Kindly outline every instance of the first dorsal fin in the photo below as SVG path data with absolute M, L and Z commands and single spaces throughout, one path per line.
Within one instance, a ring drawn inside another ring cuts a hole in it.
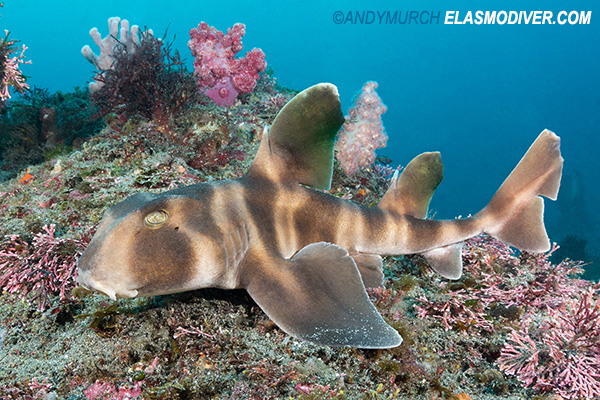
M 333 168 L 334 144 L 336 134 L 344 122 L 344 117 L 342 112 L 337 89 L 334 85 L 327 83 L 321 83 L 304 90 L 287 103 L 278 114 L 269 130 L 264 134 L 256 157 L 248 173 L 249 177 L 260 177 L 278 181 L 295 182 L 326 190 L 330 188 Z

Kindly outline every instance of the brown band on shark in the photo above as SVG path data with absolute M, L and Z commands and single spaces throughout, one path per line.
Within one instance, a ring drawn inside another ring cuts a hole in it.
M 193 185 L 171 191 L 172 195 L 185 197 L 190 199 L 189 209 L 195 211 L 192 213 L 186 213 L 189 227 L 193 230 L 193 234 L 208 238 L 215 242 L 220 241 L 223 233 L 216 221 L 212 206 L 215 202 L 216 193 L 220 190 L 212 183 L 208 183 L 201 185 Z
M 188 226 L 183 219 L 185 215 L 185 210 L 189 208 L 190 199 L 185 197 L 176 197 L 168 200 L 160 197 L 151 203 L 152 207 L 140 207 L 141 213 L 135 238 L 130 244 L 131 248 L 128 263 L 135 280 L 140 284 L 140 289 L 150 292 L 156 292 L 166 287 L 171 291 L 175 291 L 191 279 L 195 272 L 198 255 L 194 249 L 191 237 L 194 231 L 189 231 Z M 144 226 L 144 221 L 147 216 L 155 212 L 167 214 L 167 220 L 160 229 L 149 229 Z
M 237 180 L 240 190 L 242 190 L 245 201 L 244 205 L 246 212 L 244 216 L 248 221 L 249 225 L 256 230 L 261 232 L 261 237 L 270 244 L 273 248 L 279 248 L 279 239 L 276 233 L 276 226 L 277 222 L 273 217 L 273 210 L 277 208 L 277 205 L 280 200 L 280 192 L 277 187 L 272 181 L 268 180 L 249 179 L 248 177 L 244 177 Z
M 523 250 L 544 251 L 550 246 L 543 223 L 543 196 L 556 199 L 562 170 L 559 137 L 545 129 L 485 208 L 472 218 L 441 221 L 426 219 L 429 202 L 442 177 L 440 153 L 424 153 L 409 163 L 400 176 L 394 175 L 387 192 L 377 207 L 367 208 L 304 186 L 326 189 L 331 185 L 334 137 L 344 120 L 335 86 L 321 83 L 300 93 L 281 110 L 270 129 L 264 133 L 258 153 L 247 175 L 239 179 L 199 184 L 159 194 L 138 194 L 110 208 L 99 225 L 97 232 L 79 261 L 78 283 L 114 298 L 158 295 L 207 287 L 245 288 L 266 313 L 286 332 L 301 339 L 327 345 L 381 348 L 397 346 L 402 340 L 396 331 L 385 323 L 368 299 L 364 286 L 379 286 L 382 281 L 381 255 L 422 253 L 436 272 L 454 280 L 462 275 L 461 241 L 485 232 Z
M 293 217 L 295 228 L 298 233 L 299 241 L 299 247 L 303 247 L 311 243 L 322 241 L 332 242 L 335 237 L 335 232 L 339 229 L 337 223 L 342 206 L 332 207 L 330 196 L 320 192 L 304 189 L 306 195 L 306 199 L 300 207 L 293 211 Z

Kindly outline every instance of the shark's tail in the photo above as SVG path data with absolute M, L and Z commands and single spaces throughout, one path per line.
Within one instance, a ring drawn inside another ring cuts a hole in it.
M 544 130 L 538 137 L 518 164 L 498 190 L 488 205 L 480 212 L 476 216 L 481 222 L 484 232 L 506 243 L 525 251 L 538 252 L 548 251 L 550 247 L 550 242 L 545 229 L 543 219 L 544 204 L 541 196 L 556 200 L 561 180 L 563 161 L 560 151 L 560 138 L 549 130 Z

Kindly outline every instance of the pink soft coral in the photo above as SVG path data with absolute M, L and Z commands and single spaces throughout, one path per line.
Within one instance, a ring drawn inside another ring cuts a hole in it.
M 249 93 L 253 91 L 260 73 L 266 69 L 265 53 L 260 49 L 256 48 L 246 53 L 246 57 L 235 59 L 236 54 L 243 49 L 242 38 L 245 33 L 245 24 L 238 23 L 228 29 L 226 34 L 202 21 L 197 28 L 190 30 L 190 39 L 188 46 L 195 58 L 194 67 L 198 84 L 206 89 L 205 93 L 218 105 L 231 105 L 239 93 Z
M 375 91 L 378 85 L 375 81 L 366 82 L 361 91 L 356 97 L 338 137 L 335 147 L 337 151 L 337 157 L 348 176 L 371 164 L 375 159 L 375 149 L 387 146 L 387 138 L 380 116 L 388 110 Z

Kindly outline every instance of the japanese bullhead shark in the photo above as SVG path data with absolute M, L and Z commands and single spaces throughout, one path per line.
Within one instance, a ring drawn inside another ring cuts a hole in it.
M 85 288 L 103 293 L 113 299 L 160 295 L 209 287 L 228 289 L 244 288 L 271 319 L 284 331 L 297 338 L 324 345 L 366 348 L 388 348 L 397 346 L 403 341 L 398 332 L 386 323 L 369 300 L 365 288 L 382 285 L 383 280 L 381 255 L 423 254 L 433 269 L 446 278 L 457 279 L 462 275 L 461 242 L 484 232 L 522 250 L 541 253 L 551 248 L 543 222 L 543 197 L 556 199 L 560 184 L 563 160 L 560 153 L 560 138 L 548 130 L 542 132 L 484 209 L 470 218 L 451 220 L 426 220 L 429 202 L 442 177 L 441 154 L 434 152 L 421 154 L 408 164 L 402 173 L 393 176 L 388 190 L 376 207 L 365 207 L 330 195 L 322 191 L 331 188 L 335 137 L 344 121 L 336 86 L 323 82 L 298 94 L 279 112 L 269 130 L 264 132 L 257 154 L 247 174 L 239 179 L 208 182 L 180 188 L 159 194 L 139 193 L 109 208 L 104 215 L 95 235 L 79 260 L 77 281 Z

